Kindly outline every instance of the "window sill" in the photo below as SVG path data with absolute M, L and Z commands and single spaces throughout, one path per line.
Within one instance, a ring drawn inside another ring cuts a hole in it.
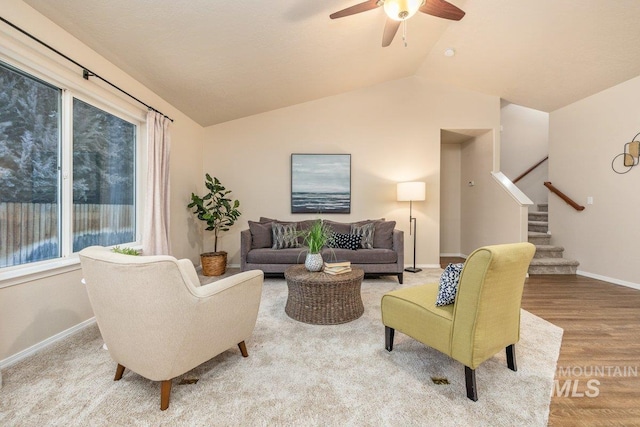
M 63 259 L 58 259 L 51 261 L 45 261 L 36 265 L 23 266 L 12 268 L 7 268 L 8 271 L 0 272 L 0 289 L 17 285 L 45 278 L 81 269 L 79 257 L 75 255 L 71 257 Z

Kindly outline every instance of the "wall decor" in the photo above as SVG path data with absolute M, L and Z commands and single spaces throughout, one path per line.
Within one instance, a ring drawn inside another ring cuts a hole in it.
M 636 140 L 640 134 L 639 132 L 632 139 L 632 141 L 625 144 L 623 153 L 619 154 L 613 158 L 611 168 L 612 166 L 613 171 L 619 174 L 624 174 L 630 171 L 633 167 L 637 166 L 640 162 L 640 141 Z M 622 167 L 618 166 L 617 170 L 615 164 L 620 157 L 623 163 Z
M 350 213 L 351 203 L 351 154 L 291 154 L 291 213 Z

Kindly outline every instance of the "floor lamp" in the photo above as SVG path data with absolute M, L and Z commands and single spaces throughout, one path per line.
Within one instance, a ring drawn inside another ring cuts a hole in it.
M 416 267 L 416 218 L 412 216 L 412 201 L 425 201 L 425 182 L 406 182 L 397 184 L 397 201 L 410 201 L 410 235 L 413 231 L 413 267 L 406 268 L 405 271 L 415 273 L 416 273 L 422 270 Z M 411 226 L 413 226 L 413 230 L 411 230 Z

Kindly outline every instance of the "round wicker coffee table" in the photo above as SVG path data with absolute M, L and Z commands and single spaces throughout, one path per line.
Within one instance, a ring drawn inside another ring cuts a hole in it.
M 360 317 L 365 312 L 360 292 L 364 271 L 359 268 L 353 268 L 351 272 L 335 275 L 328 274 L 323 272 L 308 272 L 304 265 L 296 265 L 286 269 L 284 274 L 288 287 L 288 297 L 285 309 L 286 314 L 293 319 L 306 323 L 325 325 L 347 323 Z

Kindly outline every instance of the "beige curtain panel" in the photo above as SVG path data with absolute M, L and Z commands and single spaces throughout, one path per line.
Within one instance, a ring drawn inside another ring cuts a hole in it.
M 170 182 L 169 178 L 170 156 L 170 134 L 169 129 L 170 119 L 154 111 L 149 111 L 147 115 L 148 160 L 147 181 L 142 242 L 144 255 L 170 255 L 169 226 L 170 213 L 169 208 L 169 198 Z

